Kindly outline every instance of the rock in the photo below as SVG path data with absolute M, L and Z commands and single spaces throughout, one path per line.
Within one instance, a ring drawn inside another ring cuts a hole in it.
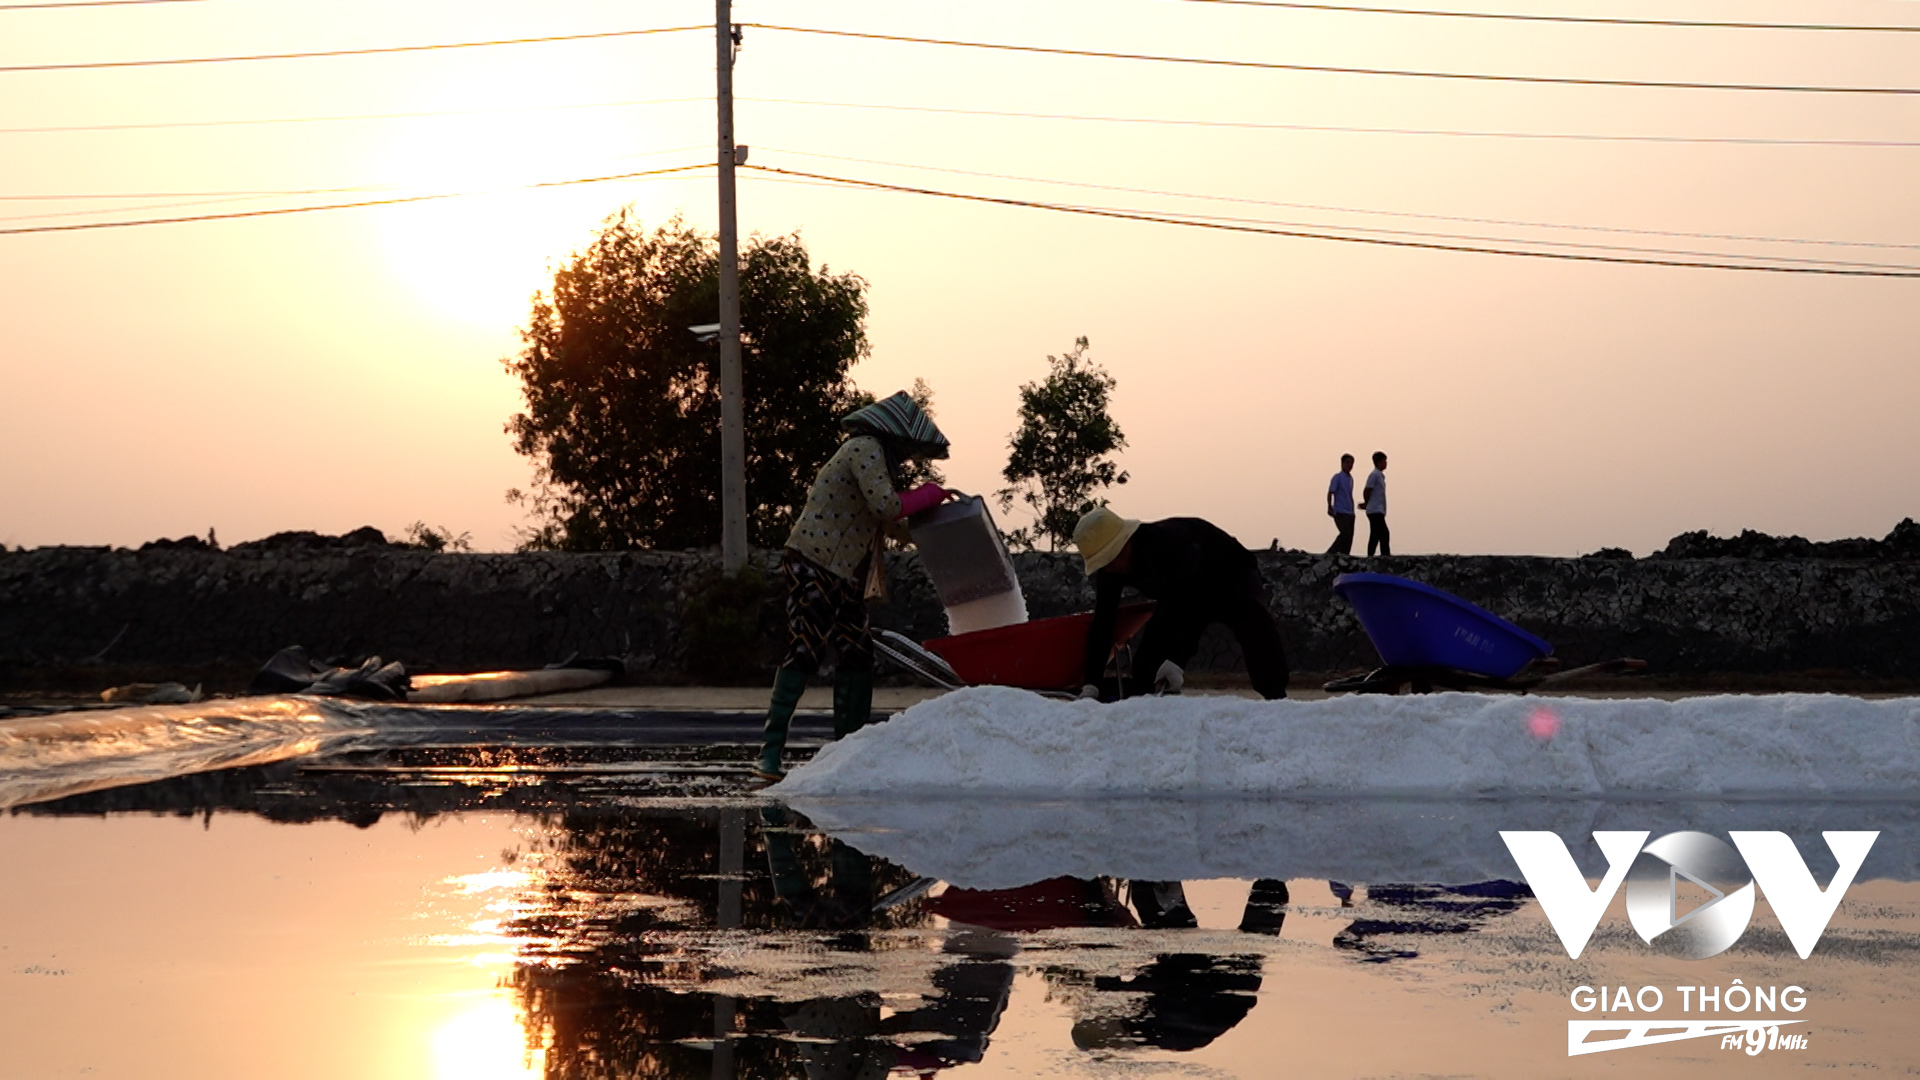
M 76 666 L 111 641 L 111 661 L 144 669 L 225 663 L 253 670 L 288 641 L 305 641 L 318 657 L 394 656 L 419 673 L 536 668 L 568 655 L 652 656 L 645 677 L 666 682 L 688 678 L 686 604 L 720 563 L 711 552 L 448 554 L 385 545 L 350 547 L 331 539 L 230 551 L 186 545 L 129 550 L 50 548 L 0 553 L 0 672 Z M 1920 676 L 1920 557 L 1780 558 L 1776 547 L 1748 539 L 1761 558 L 1717 554 L 1631 559 L 1604 550 L 1579 559 L 1475 556 L 1401 556 L 1392 571 L 1456 593 L 1548 639 L 1569 666 L 1624 655 L 1646 658 L 1661 672 L 1752 672 L 1834 668 L 1881 676 Z M 1344 671 L 1372 666 L 1378 659 L 1348 606 L 1331 593 L 1334 577 L 1373 564 L 1315 553 L 1256 552 L 1293 666 L 1301 671 Z M 873 623 L 921 641 L 947 633 L 942 610 L 916 557 L 911 552 L 888 555 L 890 600 L 871 608 Z M 1014 558 L 1033 618 L 1087 610 L 1093 594 L 1075 554 L 1033 551 Z M 1193 671 L 1232 669 L 1240 661 L 1230 636 L 1216 631 L 1204 641 Z M 1905 521 L 1875 548 L 1896 553 L 1920 546 L 1920 527 Z M 779 637 L 779 604 L 769 603 L 760 622 L 763 639 Z M 1701 532 L 1679 550 L 1716 551 Z M 772 574 L 778 553 L 757 552 L 754 563 Z M 767 673 L 759 667 L 742 681 L 761 682 Z M 772 663 L 778 641 L 755 664 Z
M 337 537 L 304 530 L 277 533 L 261 539 L 237 544 L 230 550 L 237 552 L 273 552 L 405 547 L 388 540 L 380 530 L 371 526 L 365 526 Z
M 1733 558 L 1763 560 L 1908 560 L 1920 558 L 1920 528 L 1910 518 L 1904 520 L 1883 540 L 1856 538 L 1817 542 L 1798 536 L 1774 536 L 1752 530 L 1743 530 L 1738 536 L 1728 539 L 1712 536 L 1702 529 L 1672 537 L 1666 547 L 1649 557 L 1657 559 L 1692 559 Z
M 142 551 L 176 549 L 205 550 L 214 550 L 213 545 L 198 536 L 191 535 L 177 539 L 157 539 L 143 544 L 138 550 Z
M 1906 518 L 1896 525 L 1882 542 L 1894 557 L 1906 559 L 1920 559 L 1920 526 L 1911 518 Z
M 168 705 L 173 704 L 187 704 L 202 700 L 201 686 L 197 685 L 190 690 L 179 682 L 160 683 L 135 683 L 114 687 L 102 692 L 101 700 L 108 703 Z

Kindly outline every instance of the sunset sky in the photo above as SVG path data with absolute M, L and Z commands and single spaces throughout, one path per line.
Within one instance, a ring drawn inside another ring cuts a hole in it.
M 497 551 L 526 520 L 502 495 L 531 475 L 501 430 L 520 398 L 500 364 L 551 268 L 623 204 L 647 222 L 715 223 L 713 172 L 535 189 L 526 186 L 712 161 L 712 29 L 650 36 L 325 58 L 0 73 L 0 544 L 125 544 L 216 529 L 224 544 L 285 530 L 440 525 Z M 1576 554 L 1608 544 L 1646 553 L 1685 529 L 1877 536 L 1920 509 L 1920 280 L 1615 265 L 1385 247 L 1134 222 L 808 183 L 742 171 L 741 231 L 800 232 L 816 260 L 870 282 L 872 356 L 853 376 L 881 395 L 925 377 L 955 450 L 948 477 L 969 492 L 997 488 L 1021 384 L 1082 335 L 1119 383 L 1114 410 L 1130 441 L 1114 506 L 1129 516 L 1205 515 L 1254 546 L 1325 547 L 1324 488 L 1341 452 L 1387 450 L 1396 551 Z M 737 73 L 737 132 L 756 165 L 990 196 L 1402 240 L 1645 258 L 1920 268 L 1920 95 L 1560 85 L 1264 70 L 859 40 L 748 27 Z M 956 4 L 742 0 L 737 21 L 1072 49 L 1344 67 L 1801 87 L 1920 88 L 1920 33 L 1592 25 L 1319 11 L 1175 0 Z M 713 7 L 694 3 L 217 0 L 35 9 L 0 0 L 0 67 L 361 49 L 711 24 Z M 1904 0 L 1438 1 L 1394 6 L 1639 18 L 1920 26 L 1920 5 Z M 42 233 L 11 230 L 453 193 L 459 198 L 284 216 Z

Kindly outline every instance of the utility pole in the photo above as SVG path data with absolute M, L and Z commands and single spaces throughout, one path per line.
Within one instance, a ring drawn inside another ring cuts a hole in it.
M 734 575 L 744 567 L 748 553 L 744 464 L 744 415 L 741 358 L 735 177 L 736 153 L 734 140 L 732 72 L 736 38 L 730 15 L 730 0 L 716 0 L 719 244 L 719 324 L 721 408 L 721 450 L 722 560 L 724 573 Z

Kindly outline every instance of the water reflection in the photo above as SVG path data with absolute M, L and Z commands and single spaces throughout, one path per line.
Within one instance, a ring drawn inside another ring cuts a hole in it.
M 32 813 L 93 813 L 142 809 L 201 814 L 238 809 L 284 821 L 342 820 L 360 826 L 396 810 L 422 822 L 438 814 L 512 808 L 526 824 L 522 842 L 493 869 L 448 880 L 455 892 L 488 894 L 490 917 L 463 939 L 513 957 L 504 997 L 476 1006 L 433 1036 L 446 1075 L 539 1075 L 554 1080 L 616 1076 L 881 1076 L 898 1070 L 925 1075 L 988 1059 L 1022 973 L 1035 974 L 1064 1009 L 1059 1037 L 1080 1051 L 1189 1053 L 1211 1045 L 1254 1011 L 1291 907 L 1288 883 L 1275 877 L 1253 880 L 1231 931 L 1203 929 L 1182 881 L 1063 875 L 1009 888 L 967 888 L 934 881 L 816 828 L 806 816 L 777 804 L 662 800 L 656 777 L 643 799 L 622 798 L 605 772 L 556 783 L 553 769 L 582 761 L 584 752 L 485 752 L 484 759 L 421 748 L 364 767 L 352 761 L 304 770 L 285 766 L 202 775 L 47 804 Z M 1418 955 L 1403 943 L 1413 934 L 1464 932 L 1516 905 L 1523 894 L 1372 885 L 1333 942 L 1369 961 Z M 530 765 L 550 770 L 538 783 L 521 782 Z
M 1370 903 L 1383 909 L 1382 917 L 1356 919 L 1333 938 L 1334 947 L 1358 953 L 1363 960 L 1380 963 L 1417 957 L 1420 951 L 1395 940 L 1409 935 L 1464 934 L 1482 930 L 1489 920 L 1518 911 L 1532 895 L 1525 885 L 1513 881 L 1497 880 L 1458 886 L 1439 886 L 1408 884 L 1385 884 L 1368 886 L 1365 895 Z M 1353 887 L 1341 882 L 1330 882 L 1331 890 L 1344 906 L 1352 906 Z
M 433 1057 L 437 1077 L 441 1080 L 532 1080 L 547 1075 L 541 1047 L 526 1047 L 522 1020 L 511 1001 L 492 997 L 442 1024 L 432 1037 Z
M 902 1069 L 923 1075 L 986 1059 L 1016 984 L 1020 953 L 1037 935 L 1138 934 L 1137 947 L 1107 938 L 1102 965 L 1077 964 L 1073 950 L 1052 949 L 1039 964 L 1040 974 L 1071 1010 L 1070 1039 L 1079 1049 L 1191 1051 L 1205 1047 L 1243 1021 L 1256 1005 L 1274 941 L 1285 925 L 1290 899 L 1287 882 L 1268 878 L 1251 883 L 1236 929 L 1238 948 L 1201 929 L 1182 882 L 1060 877 L 1010 889 L 927 888 L 910 871 L 816 831 L 805 818 L 781 807 L 758 809 L 568 814 L 518 861 L 540 869 L 523 893 L 521 911 L 502 925 L 523 958 L 511 981 L 551 1079 L 616 1075 L 877 1076 Z M 1394 935 L 1425 932 L 1418 919 L 1391 922 Z M 1201 935 L 1191 948 L 1166 948 L 1190 931 Z
M 1263 958 L 1259 953 L 1214 954 L 1185 952 L 1159 955 L 1139 971 L 1125 976 L 1096 976 L 1092 981 L 1093 990 L 1107 994 L 1139 995 L 1137 1006 L 1118 1016 L 1078 1016 L 1071 1031 L 1075 1045 L 1088 1050 L 1144 1045 L 1178 1052 L 1203 1048 L 1243 1020 L 1255 1005 L 1262 980 Z M 1197 929 L 1199 924 L 1186 899 L 1183 882 L 1125 882 L 1127 899 L 1143 928 Z M 1285 882 L 1263 879 L 1252 884 L 1239 926 L 1240 932 L 1278 937 L 1290 897 Z
M 1273 1049 L 1284 1029 L 1354 1054 L 1387 1052 L 1363 1037 L 1383 1018 L 1349 1018 L 1356 986 L 1373 1006 L 1391 985 L 1404 995 L 1394 1024 L 1427 1022 L 1436 1034 L 1483 1016 L 1476 1002 L 1520 998 L 1541 1017 L 1520 1030 L 1551 1045 L 1567 986 L 1649 976 L 1589 972 L 1615 952 L 1641 964 L 1637 942 L 1601 937 L 1579 966 L 1563 963 L 1543 921 L 1513 917 L 1530 907 L 1525 887 L 1495 878 L 1458 886 L 1391 882 L 1480 878 L 1498 860 L 1481 849 L 1493 821 L 1537 819 L 1574 831 L 1620 811 L 1610 808 L 1392 804 L 1152 804 L 950 808 L 940 805 L 829 808 L 830 820 L 725 792 L 725 758 L 694 750 L 630 761 L 619 748 L 406 748 L 310 763 L 235 770 L 82 795 L 20 811 L 48 815 L 247 813 L 279 822 L 368 824 L 392 813 L 420 825 L 442 815 L 509 812 L 519 839 L 499 860 L 432 877 L 460 896 L 485 895 L 487 913 L 454 943 L 511 959 L 497 995 L 463 1002 L 441 1028 L 423 1027 L 442 1075 L 595 1078 L 618 1076 L 850 1077 L 937 1073 L 975 1063 L 1036 1072 L 1033 1046 L 1102 1068 L 1179 1064 L 1229 1069 L 1250 1044 Z M 1835 927 L 1819 958 L 1910 978 L 1912 933 Z M 1724 816 L 1772 823 L 1789 811 L 1818 824 L 1856 814 L 1907 822 L 1914 809 L 1842 806 L 1801 811 L 1738 806 Z M 1725 970 L 1750 976 L 1792 952 L 1759 928 Z M 1455 996 L 1405 989 L 1435 978 L 1436 958 L 1479 981 Z M 1884 844 L 1897 871 L 1911 866 L 1910 830 Z M 1381 1056 L 1377 1072 L 1409 1072 L 1411 1058 Z M 1689 804 L 1674 813 L 1719 815 L 1717 807 Z

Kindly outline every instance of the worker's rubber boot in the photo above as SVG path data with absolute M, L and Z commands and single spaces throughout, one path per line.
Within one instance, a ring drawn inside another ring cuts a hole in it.
M 762 751 L 753 772 L 755 776 L 768 780 L 779 780 L 784 776 L 781 761 L 792 717 L 806 686 L 806 673 L 783 666 L 777 670 L 764 730 Z
M 834 691 L 834 719 L 835 739 L 843 738 L 865 726 L 871 715 L 873 688 L 873 673 L 871 669 L 859 670 L 843 670 L 837 673 Z

